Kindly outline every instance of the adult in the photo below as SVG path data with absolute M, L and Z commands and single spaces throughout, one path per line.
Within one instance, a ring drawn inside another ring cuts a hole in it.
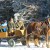
M 3 32 L 6 32 L 7 30 L 7 22 L 8 21 L 4 20 L 1 25 L 3 28 L 2 27 Z
M 8 29 L 9 33 L 14 32 L 12 31 L 16 28 L 15 25 L 13 18 L 10 18 L 10 21 L 8 23 Z

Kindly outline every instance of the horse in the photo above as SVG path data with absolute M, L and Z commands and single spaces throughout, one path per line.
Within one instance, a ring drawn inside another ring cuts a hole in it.
M 47 32 L 47 47 L 49 47 L 50 49 L 50 27 Z
M 42 22 L 30 22 L 32 23 L 28 24 L 27 29 L 27 38 L 26 42 L 29 47 L 29 41 L 31 33 L 34 37 L 33 40 L 34 38 L 34 43 L 37 47 L 39 43 L 40 32 L 41 34 L 42 29 L 41 28 Z
M 33 41 L 35 45 L 35 46 L 39 46 L 40 42 L 39 44 L 40 37 L 41 35 L 45 35 L 45 40 L 47 43 L 48 39 L 48 32 L 47 34 L 48 30 L 48 26 L 46 22 L 32 22 L 28 24 L 27 29 L 27 38 L 26 42 L 29 47 L 29 42 L 31 34 L 33 35 L 33 37 L 34 41 Z
M 45 21 L 45 25 L 42 26 L 47 26 L 43 29 L 44 31 L 42 32 L 44 32 L 46 39 L 46 46 L 50 48 L 50 18 L 49 18 Z

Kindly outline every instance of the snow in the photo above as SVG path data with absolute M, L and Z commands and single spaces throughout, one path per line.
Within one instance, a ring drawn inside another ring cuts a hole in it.
M 1 50 L 15 50 L 13 49 L 18 50 L 39 50 L 46 49 L 44 50 L 48 49 L 49 50 L 49 49 L 45 47 L 46 48 L 42 48 L 43 43 L 42 43 L 38 46 L 40 47 L 34 46 L 34 43 L 29 43 L 30 47 L 25 46 L 27 45 L 23 46 L 21 42 L 19 43 L 15 43 L 17 44 L 13 47 L 10 47 L 7 42 L 1 42 L 0 47 Z

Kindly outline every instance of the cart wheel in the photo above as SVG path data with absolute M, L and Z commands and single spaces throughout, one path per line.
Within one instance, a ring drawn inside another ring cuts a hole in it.
M 0 40 L 0 45 L 1 43 L 1 38 Z
M 26 45 L 26 41 L 22 41 L 22 45 Z
M 22 44 L 22 45 L 26 45 L 26 41 L 24 37 L 23 36 L 21 40 Z
M 15 45 L 15 41 L 12 39 L 11 38 L 8 42 L 8 44 L 12 47 L 16 46 Z

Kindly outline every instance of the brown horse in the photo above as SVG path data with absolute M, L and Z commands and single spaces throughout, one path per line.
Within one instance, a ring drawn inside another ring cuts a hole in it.
M 46 46 L 50 48 L 50 25 L 49 21 L 50 23 L 50 18 L 48 18 L 43 25 L 43 26 L 47 26 L 43 29 L 43 31 L 46 37 Z
M 32 34 L 34 38 L 32 39 L 34 39 L 34 43 L 37 47 L 39 43 L 39 40 L 40 34 L 42 30 L 41 27 L 42 23 L 40 22 L 33 22 L 29 24 L 27 28 L 27 43 L 29 47 L 29 41 L 31 34 Z
M 28 47 L 29 45 L 29 41 L 31 34 L 32 34 L 34 38 L 33 37 L 34 41 L 34 43 L 37 47 L 39 45 L 39 41 L 40 37 L 43 33 L 43 36 L 44 34 L 47 42 L 48 37 L 47 39 L 48 34 L 47 36 L 48 32 L 47 34 L 48 28 L 46 22 L 33 22 L 29 24 L 27 28 L 27 41 L 26 39 Z
M 50 27 L 47 32 L 47 47 L 49 47 L 50 49 Z

